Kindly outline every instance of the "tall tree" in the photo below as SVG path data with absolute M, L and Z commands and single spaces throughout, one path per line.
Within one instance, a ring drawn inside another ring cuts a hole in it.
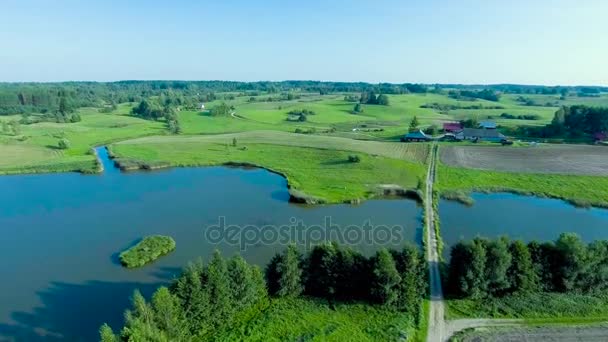
M 414 116 L 410 122 L 409 129 L 410 131 L 414 131 L 418 129 L 418 127 L 420 124 L 417 118 L 417 116 Z
M 216 250 L 207 268 L 207 277 L 205 287 L 208 293 L 208 297 L 211 307 L 211 316 L 209 318 L 215 328 L 227 323 L 233 311 L 232 300 L 232 296 L 229 282 L 230 280 L 228 275 L 227 266 L 219 251 Z
M 509 280 L 511 287 L 511 291 L 518 293 L 522 293 L 534 291 L 538 289 L 538 276 L 534 268 L 532 260 L 532 256 L 526 244 L 519 240 L 512 242 L 509 247 L 512 257 L 512 262 L 508 272 Z
M 380 94 L 377 99 L 377 104 L 387 106 L 389 105 L 389 100 L 388 96 L 384 94 Z
M 278 265 L 278 271 L 280 275 L 279 280 L 279 288 L 277 295 L 281 297 L 294 297 L 299 296 L 302 291 L 302 271 L 300 267 L 301 257 L 295 245 L 289 245 L 285 251 Z
M 508 271 L 512 262 L 512 257 L 509 248 L 507 239 L 503 237 L 492 241 L 485 241 L 486 245 L 487 254 L 486 269 L 486 273 L 488 285 L 488 291 L 490 295 L 497 296 L 504 294 L 510 286 Z
M 376 255 L 374 261 L 373 271 L 372 294 L 378 302 L 387 305 L 392 305 L 398 302 L 399 298 L 399 286 L 401 279 L 396 267 L 395 262 L 391 254 L 385 249 L 381 249 Z
M 558 290 L 565 291 L 571 291 L 578 287 L 580 279 L 579 278 L 585 268 L 586 247 L 578 235 L 571 233 L 562 233 L 557 240 L 555 244 L 559 259 L 557 261 L 559 266 L 558 281 L 556 285 L 558 286 Z

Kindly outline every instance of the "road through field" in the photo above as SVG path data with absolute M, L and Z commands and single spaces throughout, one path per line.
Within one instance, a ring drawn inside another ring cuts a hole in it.
M 439 263 L 438 242 L 435 230 L 435 223 L 433 205 L 433 188 L 436 170 L 435 165 L 437 157 L 437 146 L 433 144 L 430 151 L 431 155 L 427 175 L 425 201 L 426 235 L 427 244 L 426 249 L 426 255 L 429 266 L 430 296 L 430 314 L 427 341 L 442 341 L 446 338 L 445 334 L 445 330 L 443 293 L 439 268 Z

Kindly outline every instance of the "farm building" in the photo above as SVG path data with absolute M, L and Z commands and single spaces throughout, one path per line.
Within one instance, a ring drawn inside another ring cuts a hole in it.
M 402 137 L 401 140 L 403 142 L 414 142 L 429 141 L 433 139 L 420 130 L 418 130 L 409 133 Z
M 460 123 L 456 122 L 446 122 L 444 123 L 443 124 L 443 128 L 444 132 L 458 132 L 462 130 L 462 126 Z
M 456 140 L 475 140 L 495 142 L 500 142 L 506 139 L 505 136 L 495 129 L 481 129 L 465 128 L 461 131 L 456 134 Z
M 479 124 L 479 128 L 482 129 L 496 129 L 497 127 L 497 126 L 496 122 L 490 121 L 481 121 Z

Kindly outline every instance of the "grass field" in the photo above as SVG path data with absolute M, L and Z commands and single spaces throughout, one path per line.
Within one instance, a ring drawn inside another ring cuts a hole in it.
M 514 318 L 525 319 L 536 323 L 553 321 L 567 323 L 574 323 L 584 321 L 608 321 L 608 298 L 604 296 L 585 295 L 581 294 L 549 293 L 532 293 L 524 295 L 513 295 L 502 298 L 491 298 L 483 300 L 463 299 L 450 299 L 446 301 L 448 309 L 447 315 L 449 319 L 468 318 Z
M 21 133 L 16 136 L 0 134 L 0 174 L 18 173 L 77 171 L 81 170 L 90 171 L 95 170 L 95 157 L 91 152 L 91 148 L 98 145 L 145 135 L 158 134 L 164 132 L 164 123 L 144 120 L 126 115 L 129 109 L 128 105 L 121 105 L 115 114 L 103 114 L 94 109 L 87 108 L 79 110 L 83 121 L 76 123 L 53 123 L 45 122 L 28 125 L 21 125 Z M 58 141 L 63 138 L 69 139 L 70 148 L 66 150 L 61 150 L 57 148 Z
M 395 184 L 408 189 L 417 189 L 423 182 L 425 167 L 420 161 L 410 161 L 347 151 L 348 145 L 340 146 L 344 150 L 332 149 L 327 145 L 324 149 L 281 145 L 270 143 L 261 143 L 260 138 L 251 138 L 255 142 L 250 143 L 244 138 L 240 141 L 237 137 L 237 146 L 232 146 L 232 136 L 216 136 L 212 139 L 205 137 L 186 137 L 153 137 L 124 142 L 112 145 L 111 150 L 118 158 L 149 162 L 166 162 L 174 166 L 195 166 L 218 165 L 229 163 L 242 163 L 261 166 L 282 174 L 286 177 L 291 188 L 303 192 L 307 195 L 331 203 L 336 203 L 373 197 L 378 192 L 378 184 Z M 361 156 L 361 161 L 357 163 L 349 162 L 348 156 L 354 154 Z M 412 154 L 424 154 L 424 144 Z M 408 154 L 407 150 L 394 152 L 399 156 Z M 339 138 L 331 138 L 327 140 L 332 142 Z
M 477 170 L 452 167 L 439 164 L 436 185 L 438 190 L 442 192 L 453 191 L 510 192 L 562 199 L 567 200 L 579 206 L 591 206 L 608 207 L 608 177 L 594 176 L 585 176 L 519 173 Z
M 332 341 L 413 341 L 416 332 L 412 318 L 402 313 L 397 312 L 378 306 L 372 306 L 365 304 L 337 304 L 333 308 L 323 301 L 300 299 L 276 299 L 263 314 L 238 330 L 227 332 L 215 339 L 219 341 Z
M 311 131 L 316 134 L 328 135 L 360 140 L 398 140 L 407 130 L 411 119 L 416 115 L 424 128 L 433 124 L 440 126 L 442 122 L 470 118 L 485 119 L 492 116 L 500 125 L 542 125 L 550 122 L 557 107 L 545 107 L 546 103 L 571 104 L 608 105 L 608 94 L 595 98 L 569 97 L 563 101 L 553 95 L 528 95 L 540 106 L 525 106 L 516 100 L 518 95 L 503 95 L 499 102 L 481 100 L 471 101 L 457 100 L 442 94 L 415 94 L 389 95 L 390 106 L 365 105 L 362 113 L 352 114 L 354 103 L 343 100 L 345 94 L 320 95 L 304 92 L 299 99 L 289 101 L 259 102 L 269 94 L 254 96 L 255 102 L 249 102 L 250 96 L 239 96 L 225 102 L 236 107 L 233 117 L 212 117 L 207 113 L 184 111 L 178 113 L 184 135 L 216 134 L 266 130 L 293 132 L 297 129 Z M 40 123 L 21 126 L 21 132 L 15 136 L 0 132 L 0 174 L 13 173 L 94 170 L 94 156 L 88 153 L 93 146 L 144 136 L 166 134 L 165 122 L 144 120 L 128 115 L 133 104 L 123 103 L 113 113 L 101 114 L 94 108 L 84 108 L 78 109 L 83 121 L 76 123 Z M 286 122 L 287 113 L 295 109 L 308 109 L 314 111 L 316 115 L 309 115 L 306 122 Z M 498 117 L 501 113 L 538 115 L 541 120 L 506 120 Z M 57 142 L 63 138 L 69 139 L 71 146 L 66 150 L 57 150 Z M 451 106 L 446 110 L 421 107 L 435 104 Z M 1 121 L 20 119 L 19 115 L 0 117 Z M 206 104 L 209 109 L 222 101 L 217 100 Z

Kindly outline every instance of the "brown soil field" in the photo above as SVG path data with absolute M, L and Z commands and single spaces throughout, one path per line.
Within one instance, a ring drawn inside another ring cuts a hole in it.
M 608 341 L 608 328 L 605 324 L 600 326 L 587 326 L 565 327 L 561 326 L 549 327 L 529 327 L 507 328 L 481 328 L 474 331 L 463 334 L 459 341 L 468 342 L 476 342 L 480 341 L 489 342 L 535 341 L 542 342 L 546 341 L 557 342 L 569 342 L 580 341 L 591 342 Z
M 522 173 L 541 173 L 587 175 L 608 175 L 608 147 L 584 145 L 543 145 L 535 147 L 465 146 L 441 146 L 440 151 L 441 162 L 446 165 L 465 168 Z

